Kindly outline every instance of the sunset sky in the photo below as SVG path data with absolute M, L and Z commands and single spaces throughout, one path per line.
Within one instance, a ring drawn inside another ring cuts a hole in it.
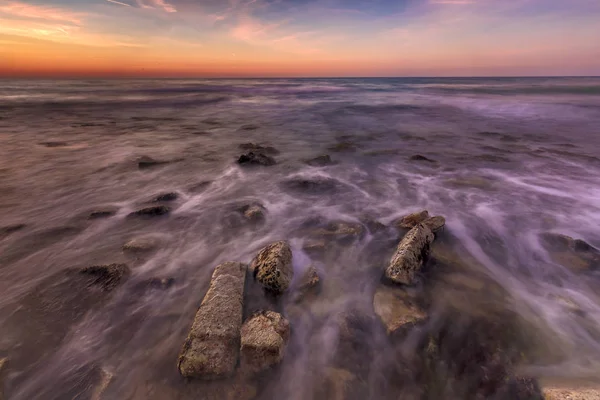
M 36 0 L 0 0 L 0 76 L 209 76 L 459 76 L 532 75 L 600 75 L 600 0 Z

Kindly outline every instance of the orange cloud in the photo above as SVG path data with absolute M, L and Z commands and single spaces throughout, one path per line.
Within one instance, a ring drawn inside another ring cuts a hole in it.
M 33 5 L 14 1 L 11 1 L 0 6 L 0 13 L 13 17 L 51 21 L 59 21 L 64 23 L 68 23 L 76 25 L 80 25 L 83 14 L 67 11 L 54 7 Z

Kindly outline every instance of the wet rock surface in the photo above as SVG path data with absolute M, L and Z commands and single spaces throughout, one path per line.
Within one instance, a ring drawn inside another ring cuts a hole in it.
M 95 219 L 102 219 L 111 217 L 115 215 L 116 215 L 117 211 L 116 209 L 107 209 L 103 210 L 96 210 L 89 213 L 88 219 L 94 220 Z
M 410 229 L 414 228 L 417 224 L 421 223 L 430 218 L 429 212 L 426 210 L 421 211 L 413 213 L 400 218 L 394 222 L 394 225 L 399 228 L 406 229 Z
M 181 351 L 177 365 L 182 376 L 189 378 L 214 379 L 222 378 L 232 375 L 238 362 L 240 343 L 240 329 L 242 325 L 244 286 L 246 274 L 246 265 L 235 262 L 226 262 L 216 267 L 212 275 L 210 286 L 196 314 L 190 331 Z
M 248 150 L 254 152 L 263 153 L 269 155 L 277 155 L 281 153 L 274 147 L 270 146 L 264 146 L 259 144 L 253 143 L 244 143 L 239 145 L 239 148 L 244 150 Z
M 414 298 L 410 296 L 400 288 L 396 288 L 382 285 L 375 291 L 373 302 L 374 311 L 378 315 L 385 327 L 389 335 L 398 333 L 404 331 L 404 332 L 416 325 L 424 322 L 427 318 L 427 313 L 419 306 Z
M 130 217 L 145 217 L 147 218 L 163 216 L 169 214 L 171 210 L 168 206 L 161 205 L 159 206 L 155 206 L 145 207 L 141 209 L 137 210 L 133 212 L 128 215 Z
M 251 222 L 263 222 L 266 218 L 266 208 L 262 204 L 258 203 L 250 203 L 239 208 L 238 210 L 243 216 L 247 220 Z
M 253 272 L 255 279 L 258 281 L 269 291 L 276 294 L 280 294 L 286 291 L 290 284 L 293 276 L 292 257 L 292 251 L 287 241 L 280 241 L 271 244 L 261 249 L 250 265 L 250 268 Z
M 340 188 L 340 184 L 337 180 L 329 178 L 294 178 L 282 182 L 282 186 L 285 190 L 296 193 L 314 195 L 335 193 Z
M 409 285 L 414 283 L 416 274 L 419 272 L 428 256 L 430 250 L 430 246 L 434 238 L 432 231 L 425 224 L 419 224 L 413 228 L 407 233 L 399 244 L 386 270 L 385 274 L 387 278 L 396 283 Z
M 272 166 L 277 163 L 275 159 L 267 155 L 260 152 L 249 152 L 242 155 L 238 158 L 237 163 L 243 166 Z
M 241 368 L 248 371 L 255 372 L 263 371 L 277 364 L 283 359 L 286 347 L 290 334 L 290 327 L 289 323 L 281 314 L 271 311 L 265 311 L 254 314 L 243 325 L 241 329 Z
M 543 390 L 544 400 L 600 400 L 600 388 L 596 387 L 563 387 L 560 386 L 556 387 L 545 387 Z
M 321 155 L 311 159 L 304 161 L 307 165 L 319 167 L 324 166 L 333 165 L 336 163 L 332 160 L 331 156 L 326 154 L 327 155 Z
M 550 258 L 557 263 L 576 272 L 580 272 L 599 269 L 600 267 L 600 251 L 582 240 L 573 238 L 565 235 L 547 232 L 540 235 L 540 240 L 542 244 L 549 252 Z
M 142 237 L 138 238 L 135 238 L 128 241 L 122 247 L 123 251 L 133 253 L 135 254 L 152 252 L 158 248 L 160 243 L 158 238 L 152 237 Z
M 152 202 L 171 202 L 176 200 L 179 198 L 179 194 L 176 192 L 165 192 L 167 193 L 162 193 L 156 196 L 152 199 Z
M 158 160 L 148 156 L 142 156 L 138 158 L 137 163 L 139 169 L 146 169 L 163 165 L 170 163 L 172 161 L 162 160 Z

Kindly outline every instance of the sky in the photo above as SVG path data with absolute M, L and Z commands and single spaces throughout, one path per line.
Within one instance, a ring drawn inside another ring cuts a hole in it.
M 600 0 L 0 0 L 0 76 L 87 77 L 201 77 L 462 76 L 600 75 Z

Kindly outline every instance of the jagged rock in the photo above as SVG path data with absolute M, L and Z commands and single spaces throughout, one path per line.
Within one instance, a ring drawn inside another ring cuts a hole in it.
M 110 291 L 120 284 L 122 280 L 130 274 L 130 270 L 126 264 L 121 264 L 113 263 L 115 264 L 99 265 L 85 267 L 79 270 L 79 273 L 88 276 L 93 277 L 91 284 L 100 286 L 105 290 Z
M 387 333 L 390 335 L 407 329 L 424 321 L 427 317 L 427 313 L 418 306 L 410 296 L 400 288 L 394 288 L 382 285 L 376 291 L 374 295 L 373 302 L 374 311 L 379 317 L 386 328 Z
M 410 157 L 410 160 L 413 161 L 427 161 L 425 162 L 435 163 L 436 161 L 419 154 L 418 154 Z
M 178 193 L 174 192 L 169 192 L 167 193 L 163 193 L 156 196 L 152 201 L 155 202 L 168 202 L 177 200 L 179 196 Z
M 582 240 L 573 238 L 565 235 L 546 232 L 540 235 L 541 242 L 548 251 L 552 260 L 557 263 L 578 272 L 600 268 L 600 251 Z
M 124 252 L 139 253 L 143 253 L 150 252 L 156 249 L 159 244 L 157 239 L 152 237 L 143 237 L 139 238 L 135 238 L 125 243 L 122 248 Z
M 154 159 L 148 156 L 141 156 L 137 161 L 139 169 L 143 169 L 152 167 L 169 163 L 169 161 L 159 160 Z
M 263 311 L 255 314 L 246 321 L 241 329 L 241 365 L 243 369 L 254 372 L 259 372 L 267 369 L 279 363 L 283 358 L 286 346 L 289 339 L 290 329 L 289 322 L 278 313 L 270 311 Z
M 96 210 L 91 212 L 88 217 L 90 219 L 98 219 L 111 217 L 115 215 L 116 215 L 117 210 L 115 209 L 108 209 L 106 210 Z
M 263 146 L 258 144 L 252 143 L 244 143 L 239 145 L 239 148 L 245 150 L 255 151 L 260 152 L 265 154 L 274 155 L 280 154 L 280 152 L 275 148 L 271 146 Z
M 289 286 L 293 276 L 292 257 L 292 251 L 287 241 L 278 241 L 267 246 L 260 250 L 252 262 L 250 267 L 254 272 L 254 277 L 268 290 L 277 294 L 283 293 Z
M 600 400 L 600 389 L 595 387 L 582 387 L 578 388 L 572 387 L 547 387 L 542 390 L 545 400 Z
M 422 268 L 424 261 L 427 257 L 430 249 L 430 246 L 434 239 L 433 233 L 425 224 L 419 224 L 410 230 L 405 236 L 399 244 L 386 270 L 385 274 L 387 278 L 396 283 L 409 285 L 413 283 L 416 273 Z
M 441 216 L 434 216 L 423 221 L 423 223 L 431 229 L 431 231 L 435 233 L 441 230 L 445 225 L 445 218 Z
M 163 205 L 159 205 L 161 206 L 156 206 L 146 207 L 128 214 L 131 217 L 137 216 L 138 217 L 151 217 L 162 216 L 170 213 L 171 208 Z
M 252 166 L 271 166 L 276 164 L 275 159 L 262 153 L 249 152 L 240 156 L 237 162 L 241 165 Z
M 266 209 L 262 204 L 256 203 L 251 203 L 253 204 L 248 204 L 241 207 L 239 211 L 244 217 L 246 219 L 253 222 L 260 222 L 265 220 L 265 215 Z
M 322 155 L 306 161 L 306 165 L 307 164 L 311 166 L 324 166 L 336 164 L 334 162 L 329 155 L 325 154 L 327 155 Z
M 410 229 L 414 228 L 417 224 L 421 223 L 430 218 L 429 214 L 427 210 L 422 211 L 413 213 L 405 216 L 401 218 L 394 222 L 394 225 L 399 228 L 406 229 Z
M 236 262 L 227 262 L 217 266 L 213 272 L 209 288 L 197 312 L 192 326 L 180 354 L 178 361 L 178 368 L 182 376 L 190 378 L 216 379 L 226 377 L 233 373 L 238 360 L 240 345 L 240 330 L 242 323 L 244 287 L 247 266 Z

